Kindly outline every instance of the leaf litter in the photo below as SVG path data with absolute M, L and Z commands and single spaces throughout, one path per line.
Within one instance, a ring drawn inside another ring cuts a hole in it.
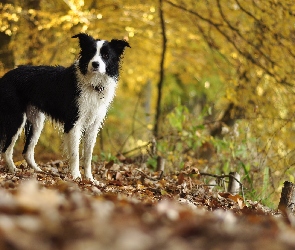
M 292 214 L 287 218 L 257 202 L 251 201 L 244 202 L 240 195 L 233 195 L 216 191 L 209 187 L 204 185 L 201 178 L 192 178 L 186 170 L 164 175 L 160 173 L 152 173 L 146 168 L 145 164 L 108 162 L 94 165 L 94 178 L 99 182 L 93 183 L 83 180 L 74 182 L 68 174 L 67 165 L 60 160 L 41 165 L 43 173 L 36 173 L 23 163 L 18 164 L 19 171 L 14 175 L 7 172 L 2 162 L 0 166 L 0 249 L 63 249 L 67 250 L 104 249 L 137 250 L 158 249 L 238 249 L 295 249 L 295 221 Z

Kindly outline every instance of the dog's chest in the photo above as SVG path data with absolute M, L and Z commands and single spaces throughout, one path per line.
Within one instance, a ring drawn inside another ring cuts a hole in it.
M 104 87 L 100 89 L 88 88 L 82 88 L 78 100 L 79 115 L 78 122 L 85 128 L 97 121 L 101 122 L 104 118 L 106 116 L 107 110 L 114 97 L 115 93 L 116 83 L 115 81 L 110 81 Z

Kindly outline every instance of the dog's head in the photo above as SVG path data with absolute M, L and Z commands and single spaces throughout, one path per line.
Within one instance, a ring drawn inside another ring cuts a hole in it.
M 120 59 L 124 51 L 125 47 L 130 47 L 129 43 L 124 40 L 118 40 L 114 39 L 109 42 L 104 40 L 95 39 L 91 36 L 84 33 L 79 33 L 71 38 L 78 38 L 81 50 L 79 56 L 79 61 L 78 65 L 80 70 L 83 75 L 90 74 L 106 74 L 111 77 L 117 77 L 119 73 L 119 67 Z

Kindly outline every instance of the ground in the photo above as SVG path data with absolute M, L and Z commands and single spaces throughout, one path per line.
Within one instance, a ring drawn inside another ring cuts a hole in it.
M 283 216 L 279 211 L 275 211 L 263 206 L 259 202 L 251 201 L 244 201 L 242 195 L 233 195 L 221 192 L 204 185 L 202 177 L 197 174 L 195 169 L 186 168 L 185 170 L 170 174 L 151 173 L 145 165 L 132 162 L 106 162 L 94 164 L 94 178 L 99 181 L 93 184 L 86 181 L 73 181 L 68 174 L 67 165 L 61 161 L 56 161 L 41 165 L 43 173 L 36 173 L 21 162 L 17 163 L 19 171 L 14 175 L 7 172 L 4 163 L 0 161 L 0 249 L 66 249 L 76 250 L 101 249 L 139 250 L 152 249 L 236 249 L 295 249 L 295 220 L 292 214 Z

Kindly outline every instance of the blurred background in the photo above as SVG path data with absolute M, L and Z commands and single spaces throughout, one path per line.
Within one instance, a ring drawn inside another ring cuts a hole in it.
M 166 159 L 166 171 L 194 167 L 201 171 L 219 174 L 235 171 L 240 173 L 249 198 L 260 199 L 267 204 L 277 200 L 284 180 L 294 181 L 295 145 L 294 103 L 295 27 L 295 6 L 292 0 L 212 0 L 197 1 L 193 0 L 124 1 L 68 0 L 2 0 L 0 4 L 0 76 L 20 64 L 70 66 L 79 53 L 78 41 L 70 37 L 80 32 L 85 32 L 97 38 L 108 40 L 115 38 L 128 40 L 132 48 L 125 51 L 117 94 L 98 138 L 93 161 L 115 159 L 117 155 L 136 158 L 146 162 L 151 168 L 155 168 L 157 155 Z M 44 131 L 36 149 L 36 158 L 43 162 L 61 158 L 61 129 L 52 121 L 48 120 Z M 23 143 L 20 139 L 15 155 L 20 160 Z

